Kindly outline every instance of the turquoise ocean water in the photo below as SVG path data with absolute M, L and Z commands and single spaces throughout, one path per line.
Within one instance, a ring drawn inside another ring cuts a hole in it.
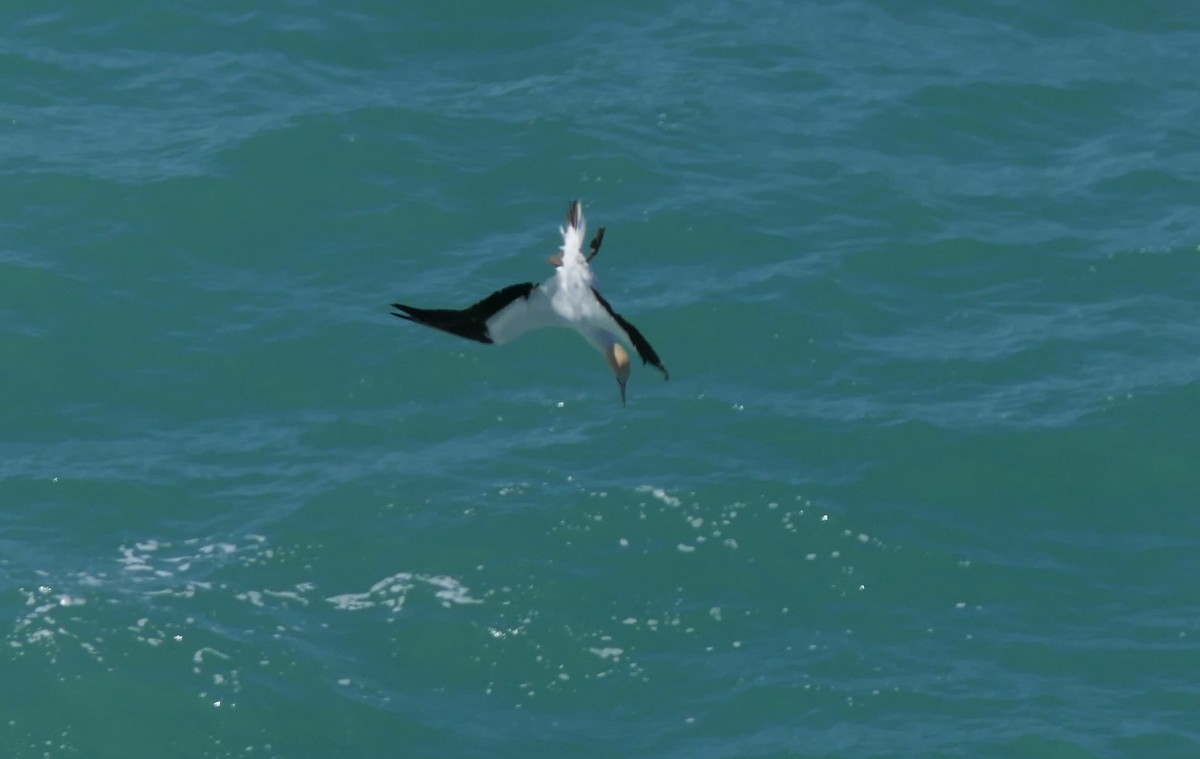
M 0 746 L 5 757 L 1200 757 L 1200 6 L 1187 2 L 916 2 L 478 3 L 39 3 L 17 0 L 0 9 Z M 389 317 L 388 303 L 460 307 L 502 285 L 545 278 L 569 198 L 609 231 L 595 267 L 607 298 L 649 337 L 672 374 L 636 366 L 625 409 L 600 357 L 574 334 L 546 332 L 500 348 L 469 343 Z

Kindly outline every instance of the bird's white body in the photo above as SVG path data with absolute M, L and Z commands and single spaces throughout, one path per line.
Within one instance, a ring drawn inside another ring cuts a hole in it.
M 554 275 L 530 293 L 526 299 L 516 301 L 488 320 L 488 332 L 494 342 L 500 344 L 510 342 L 531 329 L 554 326 L 574 328 L 603 354 L 617 342 L 622 330 L 596 298 L 593 290 L 595 278 L 589 263 L 582 251 L 586 232 L 586 221 L 581 208 L 568 226 L 560 228 L 563 240 Z

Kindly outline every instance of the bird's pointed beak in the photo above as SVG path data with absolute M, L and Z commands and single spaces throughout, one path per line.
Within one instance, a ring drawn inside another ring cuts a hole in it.
M 623 407 L 626 407 L 626 380 L 619 378 L 617 380 L 619 385 L 622 404 Z

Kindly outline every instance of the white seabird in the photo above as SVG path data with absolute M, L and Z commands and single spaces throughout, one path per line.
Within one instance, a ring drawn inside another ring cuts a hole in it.
M 600 227 L 590 245 L 590 254 L 585 257 L 582 251 L 586 223 L 581 203 L 577 200 L 570 203 L 566 228 L 560 228 L 563 240 L 560 254 L 549 261 L 556 266 L 555 274 L 544 283 L 517 283 L 496 291 L 465 309 L 423 309 L 396 303 L 394 316 L 483 343 L 507 344 L 531 329 L 556 326 L 573 328 L 600 351 L 616 376 L 624 406 L 626 398 L 626 385 L 630 372 L 629 355 L 622 341 L 632 346 L 644 363 L 654 365 L 668 379 L 669 375 L 654 349 L 637 328 L 616 312 L 595 288 L 590 262 L 599 252 L 606 228 Z

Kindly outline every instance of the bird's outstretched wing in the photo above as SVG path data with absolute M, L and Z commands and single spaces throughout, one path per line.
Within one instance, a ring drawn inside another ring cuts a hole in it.
M 499 331 L 505 334 L 495 334 L 498 319 L 510 324 L 513 320 L 511 310 L 527 305 L 531 295 L 539 286 L 535 283 L 518 283 L 498 290 L 465 309 L 423 309 L 396 303 L 393 307 L 395 316 L 472 340 L 484 343 L 507 342 L 525 329 L 516 330 L 511 326 Z M 526 329 L 537 325 L 530 324 Z
M 593 293 L 597 300 L 609 315 L 626 334 L 629 340 L 633 345 L 644 364 L 652 364 L 664 374 L 664 379 L 669 379 L 668 371 L 659 358 L 655 350 L 635 326 L 618 314 L 596 289 L 592 288 Z

